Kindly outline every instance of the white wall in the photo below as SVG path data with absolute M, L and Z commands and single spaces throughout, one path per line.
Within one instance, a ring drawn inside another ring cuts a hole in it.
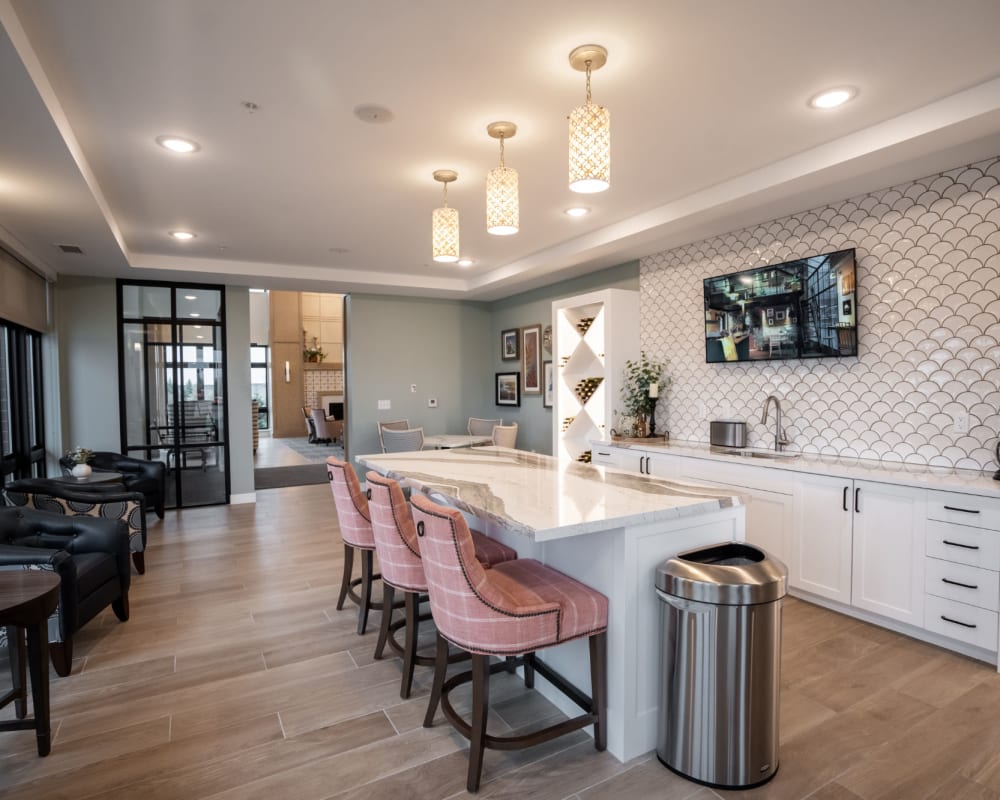
M 773 447 L 773 419 L 767 427 L 760 423 L 762 403 L 772 393 L 782 398 L 790 450 L 973 469 L 992 468 L 1000 418 L 1000 161 L 993 159 L 649 256 L 640 261 L 641 335 L 643 349 L 653 358 L 667 361 L 673 385 L 657 407 L 657 428 L 670 430 L 674 439 L 708 442 L 709 419 L 733 416 L 747 420 L 751 445 Z M 859 358 L 732 364 L 705 364 L 703 278 L 856 246 L 858 259 Z M 968 432 L 957 430 L 956 419 L 968 415 Z

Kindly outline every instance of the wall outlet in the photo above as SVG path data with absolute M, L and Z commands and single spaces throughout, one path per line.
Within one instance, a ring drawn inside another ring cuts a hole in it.
M 428 408 L 437 408 L 438 404 L 437 398 L 428 398 L 427 402 Z
M 965 412 L 958 412 L 953 415 L 953 427 L 956 433 L 969 433 L 969 415 Z
M 410 385 L 410 392 L 412 393 L 416 393 L 417 391 L 417 386 L 415 383 Z
M 378 410 L 387 410 L 391 409 L 391 400 L 378 400 L 377 406 Z

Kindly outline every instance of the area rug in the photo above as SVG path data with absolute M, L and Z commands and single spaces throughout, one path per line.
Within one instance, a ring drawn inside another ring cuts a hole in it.
M 341 444 L 312 444 L 304 437 L 298 438 L 282 438 L 277 441 L 313 463 L 323 463 L 327 457 L 333 456 L 343 461 L 344 451 Z
M 254 469 L 254 476 L 255 490 L 259 490 L 295 486 L 320 484 L 328 481 L 325 464 L 310 464 L 303 465 Z

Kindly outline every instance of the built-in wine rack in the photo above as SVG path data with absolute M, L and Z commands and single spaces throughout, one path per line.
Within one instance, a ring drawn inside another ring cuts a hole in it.
M 586 450 L 578 456 L 576 460 L 583 463 L 591 463 L 592 459 L 592 450 Z
M 562 426 L 562 430 L 563 432 L 567 431 L 574 421 L 576 417 L 570 416 L 572 417 L 567 417 L 563 419 Z
M 594 317 L 585 317 L 576 322 L 576 328 L 580 331 L 581 336 L 585 336 L 596 318 Z
M 604 377 L 588 377 L 578 382 L 574 389 L 577 396 L 580 400 L 581 404 L 585 405 L 594 394 L 603 381 Z

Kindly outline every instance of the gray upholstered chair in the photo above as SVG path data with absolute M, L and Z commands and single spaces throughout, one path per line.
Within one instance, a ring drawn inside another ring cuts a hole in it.
M 518 424 L 516 422 L 506 426 L 498 425 L 493 428 L 492 433 L 493 445 L 502 447 L 515 448 L 518 428 Z
M 467 430 L 469 435 L 474 436 L 492 436 L 493 430 L 495 426 L 502 425 L 503 419 L 486 419 L 469 417 Z
M 377 422 L 377 426 L 379 437 L 380 446 L 383 452 L 386 452 L 383 437 L 383 430 L 407 430 L 411 428 L 407 419 L 402 420 L 390 421 L 381 421 Z
M 423 427 L 401 430 L 387 429 L 383 430 L 383 452 L 388 453 L 418 451 L 423 448 L 424 438 Z
M 311 409 L 310 415 L 315 429 L 315 442 L 321 444 L 329 444 L 334 440 L 340 437 L 334 426 L 338 424 L 333 420 L 328 419 L 323 409 L 315 407 Z M 342 431 L 342 422 L 337 428 Z

